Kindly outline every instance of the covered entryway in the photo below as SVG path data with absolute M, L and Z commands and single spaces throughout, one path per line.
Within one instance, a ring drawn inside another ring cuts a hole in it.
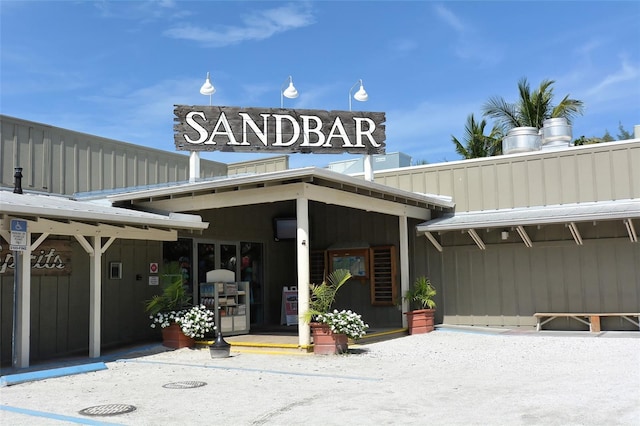
M 76 239 L 88 256 L 90 273 L 89 285 L 89 357 L 95 358 L 100 356 L 101 340 L 101 316 L 102 256 L 111 245 L 118 239 L 154 241 L 169 241 L 177 239 L 178 229 L 199 232 L 207 228 L 209 223 L 203 222 L 199 216 L 176 213 L 153 213 L 113 207 L 103 202 L 79 201 L 63 197 L 13 193 L 8 191 L 0 191 L 0 233 L 6 242 L 11 241 L 10 232 L 10 224 L 12 219 L 20 219 L 26 221 L 27 229 L 27 243 L 26 251 L 19 253 L 13 261 L 15 282 L 13 310 L 14 326 L 14 343 L 12 356 L 13 366 L 21 368 L 29 366 L 30 352 L 31 284 L 32 254 L 49 236 L 70 236 Z M 8 340 L 3 338 L 3 343 Z
M 364 226 L 363 239 L 368 232 L 370 238 L 389 230 L 389 237 L 385 239 L 398 249 L 394 254 L 398 259 L 396 296 L 405 292 L 410 283 L 409 247 L 414 235 L 410 221 L 422 221 L 430 219 L 432 210 L 450 211 L 454 205 L 449 199 L 404 191 L 327 170 L 311 167 L 263 174 L 205 181 L 112 196 L 108 198 L 117 206 L 152 211 L 158 209 L 164 211 L 197 213 L 214 225 L 204 236 L 211 239 L 223 234 L 229 239 L 229 228 L 244 226 L 243 232 L 271 232 L 271 217 L 267 217 L 261 212 L 270 211 L 265 206 L 286 204 L 285 208 L 290 209 L 296 220 L 296 233 L 289 257 L 283 246 L 278 246 L 283 256 L 273 257 L 265 247 L 266 266 L 272 271 L 278 266 L 295 266 L 294 283 L 298 291 L 298 312 L 304 312 L 308 307 L 312 267 L 310 263 L 314 249 L 314 234 L 328 234 L 335 243 L 349 243 L 349 248 L 360 242 L 368 249 L 368 241 L 342 241 L 338 230 L 349 236 L 349 226 L 354 226 L 349 215 L 349 209 L 362 213 L 356 226 Z M 299 345 L 304 346 L 310 345 L 309 324 L 300 324 L 298 328 Z M 395 305 L 399 301 L 390 298 L 381 309 L 386 309 L 398 318 L 403 317 Z M 243 226 L 237 223 L 239 217 L 247 218 Z M 368 299 L 372 290 L 362 287 Z M 215 214 L 224 211 L 229 213 L 226 218 Z M 370 279 L 361 281 L 374 287 Z M 314 203 L 331 208 L 320 209 Z M 328 247 L 324 243 L 319 249 L 324 250 Z M 285 283 L 271 283 L 272 287 Z M 325 243 L 332 243 L 322 238 Z

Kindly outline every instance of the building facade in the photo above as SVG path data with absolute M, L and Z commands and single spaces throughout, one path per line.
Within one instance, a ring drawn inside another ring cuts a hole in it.
M 210 269 L 230 269 L 251 287 L 250 317 L 252 329 L 282 325 L 282 288 L 317 282 L 345 257 L 368 262 L 340 295 L 336 305 L 358 311 L 374 329 L 403 327 L 406 304 L 401 297 L 415 277 L 427 274 L 437 289 L 437 321 L 441 323 L 484 326 L 531 327 L 537 311 L 639 312 L 640 303 L 640 251 L 636 231 L 640 217 L 640 167 L 640 139 L 548 151 L 377 171 L 373 182 L 323 169 L 288 170 L 286 156 L 228 165 L 201 161 L 202 179 L 188 183 L 188 157 L 92 136 L 1 115 L 3 200 L 9 200 L 15 167 L 23 167 L 25 195 L 31 197 L 57 194 L 72 198 L 72 209 L 84 209 L 97 198 L 114 210 L 181 215 L 196 218 L 207 226 L 194 228 L 178 223 L 165 225 L 172 235 L 144 239 L 143 228 L 137 240 L 119 232 L 101 257 L 100 326 L 91 323 L 91 269 L 82 242 L 69 231 L 57 236 L 56 231 L 70 225 L 60 217 L 47 217 L 46 201 L 37 214 L 25 207 L 1 208 L 3 236 L 0 302 L 2 307 L 2 364 L 10 363 L 14 293 L 12 254 L 7 248 L 9 220 L 23 217 L 32 224 L 52 223 L 32 264 L 30 308 L 30 359 L 41 359 L 84 351 L 99 327 L 99 347 L 115 346 L 158 337 L 157 330 L 152 330 L 142 305 L 157 291 L 150 267 L 172 261 L 182 262 L 190 281 L 195 301 L 199 299 L 199 286 Z M 279 238 L 274 232 L 274 219 L 295 218 L 305 237 Z M 41 267 L 54 247 L 69 267 L 62 272 Z M 618 319 L 607 319 L 602 328 L 627 329 L 633 326 Z M 582 326 L 558 319 L 549 326 L 570 329 Z M 107 218 L 92 224 L 111 231 L 113 223 Z M 112 276 L 111 265 L 121 265 L 121 275 Z

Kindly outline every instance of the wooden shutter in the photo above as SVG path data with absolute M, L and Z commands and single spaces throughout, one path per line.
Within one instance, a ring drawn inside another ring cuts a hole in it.
M 371 305 L 388 306 L 395 305 L 397 296 L 396 261 L 395 246 L 380 246 L 370 248 L 370 260 L 371 298 Z
M 310 284 L 320 284 L 324 281 L 325 277 L 325 255 L 326 251 L 321 250 L 310 251 Z

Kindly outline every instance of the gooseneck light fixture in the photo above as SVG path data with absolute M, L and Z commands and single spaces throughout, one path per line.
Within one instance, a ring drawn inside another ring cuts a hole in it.
M 215 92 L 216 91 L 214 87 L 211 83 L 210 80 L 210 75 L 208 71 L 205 83 L 201 86 L 200 91 L 201 94 L 206 96 L 207 94 L 209 97 L 209 104 L 211 107 L 211 97 Z
M 354 84 L 351 88 L 349 92 L 349 111 L 351 111 L 352 110 L 352 93 L 355 88 L 359 85 L 360 86 L 358 91 L 353 95 L 353 98 L 357 100 L 358 101 L 363 102 L 368 100 L 368 95 L 363 86 L 363 83 L 361 78 L 359 81 Z
M 294 99 L 298 97 L 299 95 L 298 91 L 296 89 L 293 84 L 292 78 L 290 75 L 288 78 L 282 86 L 281 89 L 281 108 L 283 108 L 283 98 L 285 97 L 290 99 Z M 288 81 L 288 86 L 285 90 L 287 83 Z
M 368 95 L 363 86 L 362 79 L 359 79 L 351 88 L 349 91 L 349 111 L 352 111 L 352 97 L 358 101 L 363 102 L 368 101 Z M 365 180 L 370 181 L 374 181 L 373 166 L 373 160 L 371 154 L 365 154 L 363 160 L 363 167 Z M 353 90 L 359 85 L 359 89 L 356 93 L 352 95 Z

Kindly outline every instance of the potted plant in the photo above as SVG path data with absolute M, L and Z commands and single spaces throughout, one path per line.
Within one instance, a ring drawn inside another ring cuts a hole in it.
M 362 320 L 360 315 L 350 310 L 331 310 L 337 291 L 352 277 L 347 269 L 339 269 L 332 272 L 325 281 L 318 285 L 311 284 L 311 296 L 308 309 L 303 316 L 305 321 L 310 324 L 313 340 L 314 354 L 335 354 L 346 353 L 348 349 L 348 338 L 356 339 L 364 336 L 369 326 Z
M 415 281 L 412 287 L 404 294 L 404 299 L 418 308 L 411 311 L 406 312 L 409 330 L 409 334 L 414 334 L 427 333 L 434 330 L 434 317 L 436 305 L 434 298 L 436 294 L 436 290 L 431 284 L 430 280 L 424 276 L 420 276 Z
M 145 309 L 152 321 L 151 327 L 155 329 L 157 325 L 161 328 L 163 337 L 163 345 L 173 348 L 192 347 L 195 343 L 196 338 L 204 338 L 207 333 L 216 329 L 213 312 L 209 310 L 203 305 L 192 306 L 191 297 L 186 290 L 177 263 L 167 265 L 166 273 L 162 274 L 163 281 L 162 292 L 152 297 L 146 304 Z

